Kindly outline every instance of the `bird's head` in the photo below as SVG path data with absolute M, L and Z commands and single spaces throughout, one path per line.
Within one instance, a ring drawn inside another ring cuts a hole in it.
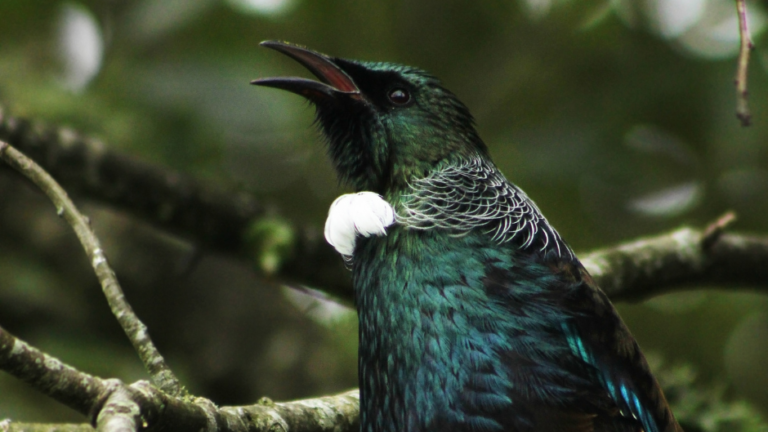
M 306 48 L 282 42 L 266 41 L 262 45 L 284 53 L 308 68 L 320 81 L 291 77 L 255 79 L 252 84 L 283 89 L 302 95 L 316 106 L 318 123 L 327 139 L 329 153 L 341 180 L 352 185 L 355 189 L 373 191 L 384 194 L 403 190 L 412 179 L 426 176 L 430 171 L 443 164 L 477 156 L 486 157 L 487 149 L 476 132 L 471 115 L 466 107 L 454 94 L 442 87 L 438 80 L 424 71 L 411 67 L 387 63 L 363 62 L 330 57 Z

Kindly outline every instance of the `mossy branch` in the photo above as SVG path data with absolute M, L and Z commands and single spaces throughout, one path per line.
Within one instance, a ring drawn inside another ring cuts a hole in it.
M 768 237 L 752 236 L 725 232 L 726 226 L 735 218 L 730 212 L 704 230 L 685 227 L 666 233 L 622 244 L 582 255 L 582 261 L 598 284 L 613 301 L 639 301 L 658 295 L 678 290 L 706 287 L 727 290 L 739 290 L 750 289 L 768 293 Z
M 129 385 L 114 379 L 103 379 L 86 374 L 28 345 L 0 327 L 0 368 L 22 380 L 38 390 L 88 417 L 92 426 L 104 432 L 151 430 L 167 430 L 197 432 L 258 432 L 291 431 L 309 432 L 354 431 L 359 427 L 357 422 L 359 401 L 357 390 L 333 396 L 277 404 L 265 398 L 256 405 L 237 407 L 217 407 L 211 400 L 187 396 L 173 396 L 143 380 Z M 7 420 L 0 423 L 1 432 L 17 432 L 26 431 L 49 432 L 65 430 L 69 432 L 91 430 L 90 425 L 47 425 L 16 423 Z

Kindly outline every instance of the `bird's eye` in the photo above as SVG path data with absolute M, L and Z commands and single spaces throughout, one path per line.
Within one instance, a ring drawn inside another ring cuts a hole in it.
M 389 100 L 395 105 L 401 106 L 409 103 L 411 99 L 411 95 L 407 90 L 400 88 L 395 88 L 389 91 L 388 96 Z

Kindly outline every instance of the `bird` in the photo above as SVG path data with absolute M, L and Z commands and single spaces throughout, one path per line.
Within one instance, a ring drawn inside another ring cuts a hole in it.
M 326 223 L 326 236 L 349 262 L 359 322 L 358 373 L 360 392 L 360 432 L 682 432 L 639 346 L 609 300 L 567 244 L 523 190 L 508 180 L 493 162 L 467 107 L 433 75 L 415 67 L 385 62 L 359 61 L 333 57 L 284 41 L 265 41 L 260 44 L 289 56 L 318 78 L 278 77 L 255 79 L 252 84 L 285 90 L 302 96 L 316 107 L 316 121 L 340 181 L 356 191 L 336 200 Z

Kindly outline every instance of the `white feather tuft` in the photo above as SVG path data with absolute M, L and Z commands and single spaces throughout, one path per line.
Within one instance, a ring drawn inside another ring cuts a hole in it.
M 328 217 L 326 221 L 324 234 L 326 239 L 340 254 L 351 257 L 353 254 L 357 235 L 368 237 L 372 235 L 381 236 L 386 234 L 386 228 L 393 224 L 395 220 L 395 212 L 391 205 L 378 194 L 370 192 L 361 192 L 359 193 L 342 195 L 335 200 L 330 207 Z

